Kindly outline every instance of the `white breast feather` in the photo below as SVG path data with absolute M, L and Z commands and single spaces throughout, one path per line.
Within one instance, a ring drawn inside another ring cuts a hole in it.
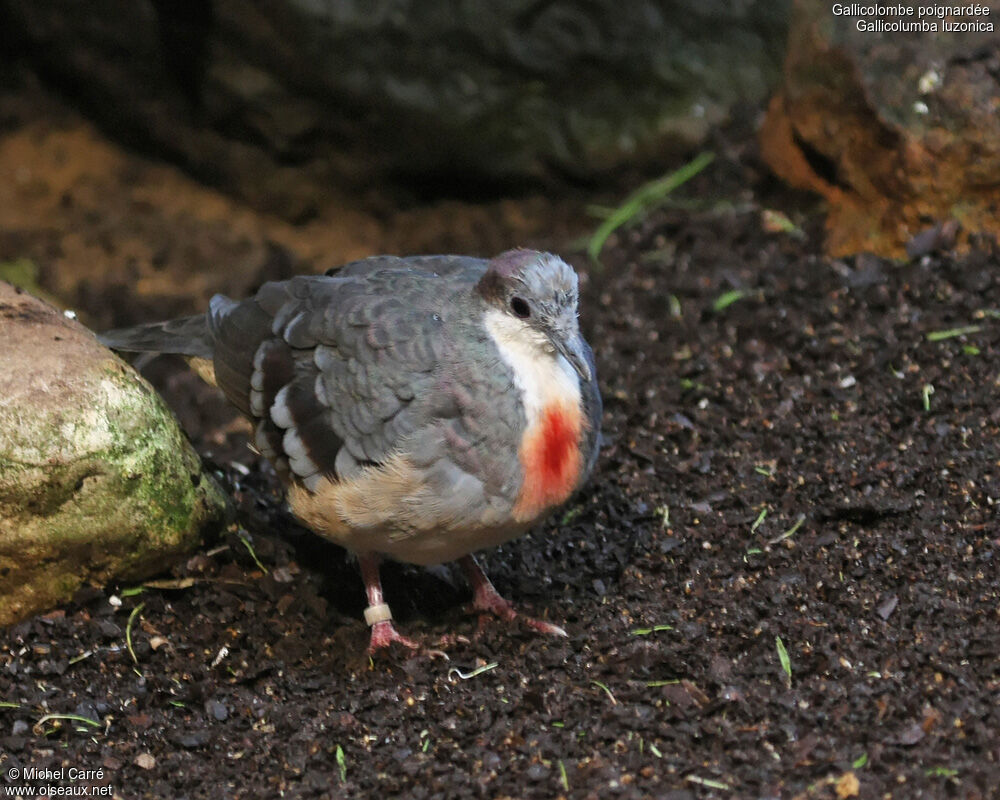
M 486 327 L 497 346 L 502 359 L 512 369 L 515 383 L 520 391 L 529 429 L 537 422 L 544 408 L 554 401 L 561 401 L 578 408 L 582 400 L 578 375 L 563 355 L 551 351 L 538 339 L 539 335 L 533 331 L 524 323 L 496 309 L 492 309 L 486 314 L 485 323 Z

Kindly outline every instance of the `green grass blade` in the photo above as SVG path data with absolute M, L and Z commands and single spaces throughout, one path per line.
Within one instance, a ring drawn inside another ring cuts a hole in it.
M 982 326 L 978 325 L 970 325 L 951 329 L 928 332 L 925 339 L 929 342 L 938 342 L 953 338 L 976 333 L 982 331 Z
M 743 298 L 748 296 L 749 293 L 744 290 L 739 289 L 728 291 L 719 296 L 714 302 L 712 307 L 715 312 L 720 312 L 727 308 L 734 303 Z
M 138 665 L 138 659 L 133 646 L 132 633 L 134 622 L 144 607 L 145 603 L 139 603 L 132 611 L 128 619 L 125 633 L 127 650 L 132 659 L 134 664 Z
M 337 744 L 335 751 L 335 760 L 338 767 L 340 782 L 342 783 L 346 781 L 347 773 L 347 767 L 345 754 L 340 744 Z
M 567 771 L 565 766 L 561 758 L 558 762 L 558 765 L 560 773 L 560 781 L 564 791 L 569 791 L 569 784 Z
M 587 251 L 593 260 L 598 261 L 601 252 L 609 236 L 620 227 L 634 219 L 637 215 L 661 202 L 676 189 L 693 178 L 714 160 L 714 153 L 705 152 L 669 175 L 645 184 L 628 197 L 621 205 L 602 222 L 588 242 Z
M 792 671 L 790 659 L 786 648 L 781 638 L 776 636 L 776 647 L 782 669 L 786 675 L 789 682 L 791 681 L 792 675 Z

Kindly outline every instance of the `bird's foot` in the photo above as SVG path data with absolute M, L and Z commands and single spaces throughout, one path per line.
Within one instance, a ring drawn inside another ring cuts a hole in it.
M 489 613 L 507 622 L 515 622 L 519 620 L 533 629 L 545 634 L 565 637 L 569 636 L 564 629 L 554 624 L 527 616 L 517 611 L 512 604 L 499 594 L 490 583 L 475 587 L 471 608 L 476 611 Z
M 516 611 L 512 604 L 500 595 L 471 554 L 461 558 L 459 562 L 473 590 L 473 600 L 471 607 L 474 611 L 488 612 L 507 622 L 521 621 L 528 626 L 544 634 L 565 637 L 569 636 L 564 629 L 551 623 L 525 616 Z
M 395 643 L 415 652 L 448 660 L 448 656 L 443 651 L 426 648 L 417 642 L 401 635 L 393 626 L 391 608 L 384 601 L 379 571 L 379 556 L 371 554 L 360 554 L 359 562 L 369 604 L 364 613 L 364 619 L 371 628 L 371 634 L 368 652 L 370 656 L 389 649 Z
M 389 647 L 395 642 L 411 650 L 419 650 L 422 646 L 417 642 L 400 634 L 390 620 L 374 623 L 371 629 L 371 637 L 368 650 L 370 654 Z
M 449 661 L 447 654 L 441 650 L 426 648 L 414 640 L 400 634 L 395 628 L 391 620 L 383 620 L 371 625 L 371 637 L 368 652 L 370 656 L 382 651 L 388 650 L 394 644 L 398 644 L 410 650 L 424 654 L 431 657 L 439 657 Z

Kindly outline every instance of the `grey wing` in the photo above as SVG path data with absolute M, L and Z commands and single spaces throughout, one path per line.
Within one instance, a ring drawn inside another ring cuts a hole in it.
M 328 270 L 325 274 L 329 276 L 345 277 L 366 276 L 378 271 L 391 270 L 408 270 L 424 272 L 443 277 L 449 277 L 460 281 L 464 279 L 473 283 L 481 277 L 488 265 L 488 260 L 457 255 L 429 255 L 404 257 L 392 256 L 376 256 L 356 261 Z
M 439 278 L 432 273 L 408 267 L 394 269 L 388 266 L 330 277 L 307 277 L 264 286 L 253 300 L 238 304 L 214 301 L 210 321 L 216 336 L 216 372 L 221 388 L 257 423 L 256 445 L 285 474 L 311 488 L 324 476 L 348 477 L 365 465 L 383 463 L 410 433 L 431 421 L 432 415 L 448 416 L 449 409 L 429 409 L 428 403 L 441 355 L 440 316 L 434 309 L 447 301 L 435 285 Z M 267 335 L 258 333 L 266 320 Z

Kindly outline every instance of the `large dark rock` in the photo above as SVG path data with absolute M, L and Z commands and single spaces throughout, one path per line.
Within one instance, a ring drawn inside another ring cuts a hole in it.
M 355 189 L 379 178 L 394 177 L 464 192 L 495 183 L 566 176 L 589 177 L 622 163 L 664 160 L 674 148 L 695 144 L 739 102 L 760 103 L 777 77 L 784 48 L 788 2 L 732 3 L 721 0 L 633 1 L 621 3 L 455 0 L 271 0 L 91 0 L 0 0 L 0 25 L 20 56 L 85 106 L 118 136 L 181 160 L 205 176 L 289 217 L 306 213 L 335 187 Z

